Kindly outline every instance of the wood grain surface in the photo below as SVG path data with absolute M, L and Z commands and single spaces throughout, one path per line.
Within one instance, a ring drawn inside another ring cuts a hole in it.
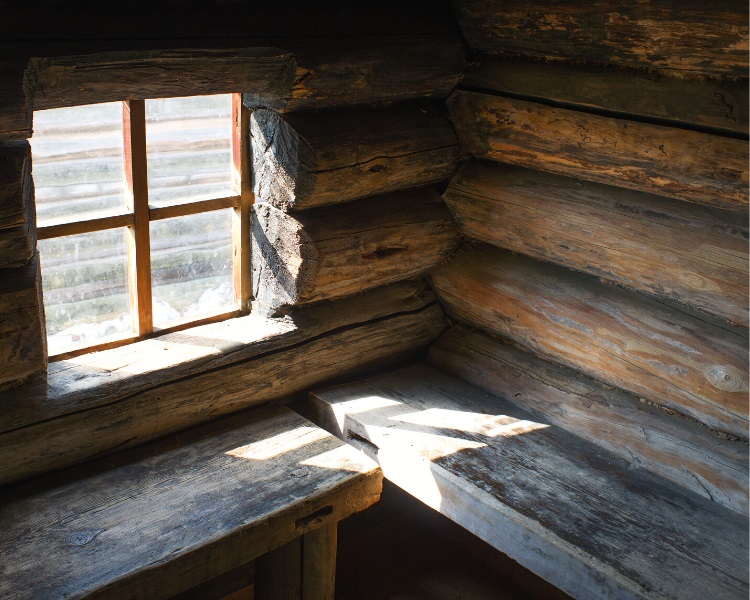
M 619 464 L 631 469 L 645 469 L 686 489 L 738 512 L 748 514 L 748 468 L 747 443 L 723 438 L 692 420 L 654 407 L 632 395 L 603 384 L 569 368 L 547 361 L 521 350 L 506 340 L 457 325 L 441 336 L 430 348 L 429 363 L 511 403 L 618 456 Z
M 642 193 L 486 161 L 473 160 L 452 180 L 444 197 L 463 236 L 598 276 L 604 279 L 661 298 L 666 298 L 746 327 L 748 323 L 748 231 L 746 218 L 739 215 Z
M 254 110 L 251 119 L 251 135 L 254 171 L 254 192 L 259 201 L 268 202 L 280 209 L 295 211 L 317 206 L 339 203 L 367 196 L 449 179 L 465 156 L 445 112 L 435 104 L 417 105 L 408 104 L 381 110 L 348 110 L 282 115 L 267 109 Z
M 461 143 L 474 156 L 565 175 L 746 213 L 748 205 L 748 146 L 746 141 L 722 136 L 598 115 L 531 102 L 472 92 L 456 91 L 449 99 L 449 109 Z
M 275 308 L 351 295 L 385 284 L 421 275 L 447 258 L 458 246 L 459 238 L 451 219 L 450 213 L 437 192 L 429 187 L 420 187 L 372 197 L 339 206 L 322 207 L 289 215 L 267 204 L 256 204 L 253 208 L 253 296 L 260 302 Z
M 485 245 L 458 250 L 451 261 L 431 275 L 436 293 L 450 315 L 461 321 L 515 341 L 542 357 L 581 371 L 589 376 L 691 417 L 713 428 L 747 440 L 748 434 L 748 377 L 747 330 L 702 319 L 639 294 L 600 282 L 593 277 L 565 270 Z
M 677 6 L 669 0 L 647 0 L 637 3 L 603 0 L 521 0 L 509 4 L 500 0 L 464 0 L 454 3 L 458 22 L 465 37 L 472 47 L 493 52 L 542 57 L 559 57 L 599 63 L 610 63 L 649 69 L 668 70 L 687 76 L 698 74 L 746 77 L 748 66 L 748 6 L 744 0 L 684 0 Z

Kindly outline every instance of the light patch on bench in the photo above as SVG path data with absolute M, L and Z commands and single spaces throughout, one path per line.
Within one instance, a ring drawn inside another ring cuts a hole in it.
M 330 437 L 326 431 L 314 426 L 302 426 L 256 442 L 227 451 L 225 455 L 252 460 L 268 460 L 302 447 Z
M 502 436 L 508 437 L 550 427 L 549 425 L 526 420 L 522 420 L 505 415 L 497 415 L 437 408 L 431 408 L 425 410 L 389 418 L 397 421 L 431 427 L 436 427 L 480 434 L 490 437 Z

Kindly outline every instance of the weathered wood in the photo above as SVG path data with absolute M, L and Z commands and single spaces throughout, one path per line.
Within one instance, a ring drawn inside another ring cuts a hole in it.
M 28 79 L 24 76 L 28 61 L 20 59 L 18 60 L 0 60 L 0 140 L 19 140 L 31 137 L 32 129 L 32 92 L 29 88 Z
M 417 312 L 437 299 L 422 281 L 413 280 L 379 288 L 341 303 L 317 305 L 295 313 L 292 319 L 266 319 L 257 314 L 204 325 L 111 349 L 48 364 L 49 376 L 46 386 L 31 389 L 25 386 L 5 393 L 0 397 L 0 433 L 125 399 L 159 386 L 201 373 L 213 371 L 302 344 L 335 330 L 349 328 L 358 324 L 390 317 L 395 313 Z
M 429 363 L 505 400 L 620 457 L 629 468 L 644 468 L 691 491 L 744 514 L 748 514 L 748 464 L 747 443 L 723 439 L 696 422 L 656 408 L 631 395 L 597 382 L 561 365 L 548 362 L 521 350 L 507 342 L 464 327 L 454 327 L 439 338 L 430 348 Z
M 598 182 L 734 210 L 746 211 L 748 204 L 748 146 L 746 141 L 659 125 L 642 123 L 479 93 L 458 91 L 449 98 L 449 108 L 461 143 L 474 156 L 581 178 Z
M 311 394 L 311 410 L 334 428 L 334 432 L 380 462 L 385 477 L 574 597 L 583 599 L 630 598 L 683 600 L 712 598 L 745 599 L 748 593 L 748 518 L 672 485 L 643 470 L 626 468 L 615 456 L 504 401 L 432 368 L 417 366 Z
M 744 0 L 683 0 L 677 8 L 670 0 L 651 0 L 635 3 L 624 1 L 596 0 L 592 1 L 522 0 L 509 4 L 500 0 L 458 0 L 453 2 L 461 30 L 472 47 L 488 51 L 540 57 L 560 57 L 590 62 L 611 63 L 651 69 L 668 69 L 686 75 L 695 73 L 746 77 L 748 66 L 748 6 Z
M 274 111 L 265 109 L 255 110 L 251 118 L 251 135 L 253 155 L 254 192 L 259 201 L 268 202 L 280 209 L 294 211 L 316 206 L 338 203 L 404 188 L 433 183 L 450 178 L 465 157 L 450 123 L 443 110 L 434 105 L 421 106 L 407 105 L 384 110 L 330 111 L 321 113 L 280 115 Z
M 633 292 L 601 283 L 591 276 L 571 272 L 487 246 L 460 250 L 448 264 L 434 273 L 432 279 L 436 292 L 450 314 L 461 320 L 511 339 L 541 356 L 581 371 L 592 377 L 689 416 L 713 428 L 747 439 L 748 415 L 747 330 L 703 320 Z
M 429 98 L 445 98 L 457 83 L 466 66 L 466 61 L 460 39 L 455 33 L 431 35 L 369 36 L 283 40 L 283 48 L 293 53 L 297 64 L 294 84 L 290 94 L 281 96 L 252 90 L 244 94 L 243 101 L 247 108 L 265 107 L 287 112 L 303 111 Z
M 302 596 L 303 600 L 334 600 L 337 545 L 337 523 L 331 523 L 308 533 L 302 539 L 303 547 L 302 576 L 303 584 Z
M 34 199 L 33 184 L 31 178 L 31 151 L 29 143 L 25 141 L 13 141 L 9 142 L 0 142 L 0 230 L 27 227 L 30 221 L 34 222 Z
M 650 119 L 666 120 L 675 124 L 719 129 L 735 133 L 748 133 L 748 96 L 747 81 L 708 80 L 704 81 L 665 77 L 653 72 L 557 62 L 504 60 L 488 55 L 464 76 L 461 86 L 490 90 L 503 94 L 513 94 L 565 104 L 620 113 Z
M 294 80 L 294 60 L 290 54 L 277 48 L 260 47 L 213 50 L 194 50 L 189 49 L 128 52 L 115 52 L 98 54 L 37 59 L 31 61 L 31 76 L 34 83 L 34 109 L 38 110 L 83 104 L 135 99 L 171 97 L 240 92 L 253 90 L 274 96 L 288 94 Z
M 72 399 L 63 399 L 64 409 L 54 408 L 47 398 L 28 392 L 15 394 L 10 415 L 2 417 L 4 434 L 0 435 L 0 484 L 71 465 L 163 436 L 260 403 L 279 400 L 351 371 L 398 362 L 427 346 L 447 327 L 442 311 L 431 293 L 421 293 L 415 299 L 407 286 L 395 286 L 387 293 L 378 293 L 311 308 L 292 315 L 293 322 L 279 321 L 281 331 L 298 328 L 298 332 L 274 337 L 266 328 L 265 340 L 246 348 L 236 337 L 240 333 L 230 320 L 221 338 L 203 337 L 199 331 L 190 336 L 175 334 L 166 337 L 172 350 L 181 345 L 197 345 L 193 360 L 167 370 L 169 379 L 159 381 L 158 363 L 155 351 L 138 357 L 139 344 L 133 344 L 133 365 L 123 364 L 119 369 L 130 371 L 130 377 L 120 375 L 118 383 L 96 387 L 97 377 L 105 380 L 117 373 L 99 357 L 88 355 L 94 366 L 87 368 L 85 356 L 65 362 L 73 363 L 72 373 L 60 373 L 68 381 Z M 137 373 L 151 368 L 153 379 Z M 7 429 L 12 420 L 26 425 Z M 254 323 L 262 327 L 261 319 L 256 316 Z M 218 356 L 213 347 L 224 349 Z M 114 355 L 125 357 L 119 348 Z M 57 374 L 50 374 L 53 385 Z
M 196 430 L 77 471 L 9 490 L 0 495 L 0 594 L 5 598 L 167 598 L 239 566 L 322 525 L 333 523 L 378 501 L 382 477 L 376 464 L 287 408 L 277 407 L 253 411 L 204 429 Z
M 462 235 L 537 258 L 589 273 L 646 293 L 676 301 L 708 314 L 717 315 L 736 324 L 748 326 L 748 232 L 746 218 L 734 214 L 641 193 L 490 162 L 471 161 L 452 181 L 444 196 Z
M 19 384 L 33 375 L 44 373 L 46 369 L 46 344 L 45 331 L 41 310 L 42 288 L 38 257 L 25 267 L 4 269 L 0 269 L 0 391 Z
M 302 555 L 301 539 L 297 538 L 281 546 L 274 549 L 256 559 L 256 576 L 254 592 L 254 597 L 258 600 L 302 600 L 302 567 L 301 563 Z
M 447 258 L 457 247 L 459 239 L 447 208 L 436 191 L 428 187 L 411 189 L 373 197 L 341 206 L 322 207 L 289 215 L 265 203 L 253 206 L 252 247 L 254 297 L 263 304 L 276 308 L 350 295 L 384 284 L 421 275 Z

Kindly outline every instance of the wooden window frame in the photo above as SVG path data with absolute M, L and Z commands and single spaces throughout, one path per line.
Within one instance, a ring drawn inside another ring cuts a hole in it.
M 134 335 L 49 356 L 48 361 L 52 362 L 128 344 L 159 335 L 248 314 L 251 302 L 250 233 L 250 210 L 254 200 L 250 179 L 249 142 L 249 111 L 243 107 L 241 93 L 232 93 L 232 183 L 234 196 L 187 202 L 173 206 L 149 208 L 148 196 L 145 99 L 123 100 L 123 143 L 125 162 L 125 176 L 129 192 L 127 203 L 128 213 L 111 216 L 37 227 L 37 236 L 40 240 L 126 227 L 128 232 L 128 284 L 131 316 Z M 232 219 L 233 276 L 236 310 L 159 329 L 153 327 L 151 277 L 150 223 L 158 220 L 204 213 L 229 208 L 233 209 Z

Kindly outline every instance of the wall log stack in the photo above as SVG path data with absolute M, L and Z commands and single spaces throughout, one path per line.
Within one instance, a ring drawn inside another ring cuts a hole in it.
M 632 468 L 644 468 L 681 486 L 736 511 L 748 514 L 747 443 L 723 439 L 707 428 L 693 421 L 651 406 L 620 390 L 602 384 L 566 367 L 548 362 L 521 350 L 506 341 L 463 327 L 454 327 L 439 338 L 430 348 L 430 363 L 439 368 L 491 393 L 499 396 L 551 423 L 561 427 L 620 456 Z
M 488 246 L 460 250 L 449 263 L 435 272 L 432 279 L 436 292 L 450 314 L 460 320 L 510 339 L 543 357 L 581 371 L 592 377 L 689 416 L 718 430 L 747 440 L 748 414 L 747 331 L 700 319 L 633 292 L 603 284 L 592 277 L 558 268 Z
M 444 197 L 463 236 L 588 273 L 658 297 L 663 297 L 744 326 L 748 326 L 748 232 L 746 220 L 735 214 L 632 191 L 491 162 L 472 160 L 452 181 Z
M 40 311 L 42 288 L 38 257 L 23 268 L 0 269 L 0 390 L 19 383 L 33 375 L 44 372 L 46 368 L 46 342 L 44 334 L 43 316 Z
M 734 135 L 748 133 L 748 103 L 747 80 L 690 80 L 663 76 L 657 73 L 638 70 L 554 62 L 507 60 L 487 55 L 477 66 L 469 70 L 462 80 L 461 87 L 480 90 L 490 90 L 501 95 L 511 94 L 531 100 L 537 100 L 626 115 L 630 118 L 656 119 L 680 126 L 701 127 L 721 130 Z
M 520 0 L 510 4 L 501 0 L 461 0 L 454 3 L 462 32 L 473 48 L 494 52 L 539 57 L 559 57 L 591 62 L 608 63 L 651 69 L 668 70 L 685 75 L 706 74 L 746 77 L 748 66 L 748 6 L 744 0 L 682 0 L 678 8 L 669 0 L 648 0 L 640 2 L 597 0 L 583 2 L 579 0 Z
M 264 203 L 255 205 L 252 212 L 253 258 L 253 289 L 256 300 L 269 307 L 278 308 L 355 294 L 377 286 L 421 275 L 445 260 L 459 245 L 459 237 L 447 208 L 436 191 L 430 187 L 420 187 L 372 197 L 342 206 L 322 207 L 290 215 Z
M 428 345 L 447 327 L 444 316 L 431 291 L 415 292 L 415 284 L 398 284 L 364 296 L 309 308 L 293 315 L 294 331 L 273 337 L 270 343 L 248 347 L 230 354 L 214 368 L 215 358 L 207 364 L 187 370 L 193 375 L 162 383 L 135 375 L 136 390 L 100 397 L 90 392 L 78 406 L 68 403 L 65 414 L 35 421 L 0 433 L 0 485 L 81 462 L 178 431 L 254 405 L 281 399 L 321 384 L 327 380 L 360 370 L 399 363 Z M 178 345 L 191 342 L 178 334 L 170 334 L 164 340 L 174 339 Z M 220 344 L 222 340 L 207 340 L 196 335 L 194 344 Z M 19 388 L 12 397 L 31 397 Z M 106 373 L 116 369 L 100 369 L 100 377 L 107 379 Z M 279 322 L 279 334 L 289 327 L 287 323 Z M 87 372 L 83 365 L 77 371 L 77 379 Z M 105 392 L 119 387 L 104 384 Z M 50 385 L 57 385 L 56 377 L 51 375 Z M 91 369 L 88 375 L 95 381 L 95 374 Z
M 748 204 L 748 147 L 745 141 L 716 135 L 602 116 L 531 102 L 457 90 L 449 99 L 449 108 L 461 143 L 474 156 L 566 175 L 708 205 L 746 212 Z
M 417 185 L 423 185 L 449 179 L 465 157 L 446 114 L 435 105 L 420 106 L 407 105 L 384 110 L 334 111 L 306 114 L 289 114 L 283 117 L 274 111 L 265 109 L 254 110 L 251 119 L 251 141 L 253 153 L 254 192 L 257 199 L 284 210 L 291 211 L 342 202 Z

